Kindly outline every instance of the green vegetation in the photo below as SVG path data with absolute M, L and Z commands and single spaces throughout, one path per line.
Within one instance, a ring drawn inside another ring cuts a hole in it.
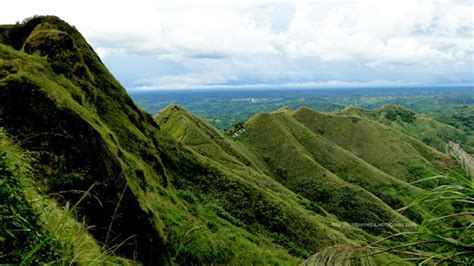
M 4 263 L 38 264 L 49 262 L 60 264 L 76 263 L 80 264 L 99 263 L 113 263 L 130 264 L 127 260 L 117 257 L 111 256 L 111 250 L 102 249 L 87 231 L 85 225 L 78 222 L 74 217 L 75 207 L 68 205 L 60 208 L 54 201 L 43 195 L 34 187 L 35 173 L 31 166 L 31 160 L 30 156 L 13 143 L 2 128 L 0 132 L 0 150 L 2 154 L 0 158 L 0 175 L 2 176 L 0 189 L 1 199 L 1 228 L 0 245 L 1 249 L 0 260 Z
M 371 121 L 357 117 L 324 114 L 305 108 L 300 108 L 294 113 L 293 117 L 314 132 L 317 133 L 349 151 L 385 172 L 397 178 L 410 182 L 434 175 L 443 167 L 443 162 L 450 159 L 447 156 L 421 143 L 417 140 L 396 130 Z M 418 184 L 425 186 L 432 186 L 432 183 Z
M 471 136 L 473 124 L 474 86 L 468 87 L 410 87 L 400 88 L 396 87 L 388 88 L 324 88 L 298 89 L 294 88 L 268 89 L 263 88 L 254 90 L 248 89 L 215 90 L 165 91 L 129 91 L 136 103 L 150 113 L 154 114 L 171 103 L 182 106 L 192 113 L 204 119 L 217 128 L 227 130 L 239 122 L 248 120 L 251 116 L 263 112 L 272 112 L 281 108 L 287 107 L 295 110 L 301 107 L 306 107 L 322 112 L 336 112 L 349 106 L 359 109 L 375 110 L 387 105 L 397 105 L 410 110 L 419 114 L 424 114 L 444 123 L 451 125 L 463 131 L 470 128 Z
M 447 124 L 437 120 L 426 114 L 417 114 L 400 106 L 394 106 L 388 105 L 376 110 L 365 110 L 353 108 L 346 108 L 337 114 L 359 116 L 379 122 L 389 126 L 415 138 L 420 140 L 426 144 L 435 148 L 441 152 L 445 152 L 447 144 L 451 141 L 456 141 L 461 145 L 469 152 L 473 152 L 472 147 L 474 147 L 474 138 L 471 129 L 466 127 L 469 123 L 470 116 L 466 113 L 459 116 L 452 115 L 450 119 L 446 117 L 443 120 L 454 125 Z M 460 110 L 467 111 L 467 107 Z
M 401 230 L 393 222 L 412 224 L 457 208 L 449 203 L 438 211 L 426 202 L 401 213 L 397 211 L 438 183 L 427 177 L 449 171 L 453 161 L 448 155 L 433 149 L 418 140 L 418 127 L 404 128 L 404 124 L 416 124 L 419 118 L 415 113 L 398 110 L 383 115 L 390 123 L 359 115 L 323 114 L 307 109 L 292 110 L 285 108 L 273 113 L 262 113 L 237 124 L 227 135 L 179 106 L 170 105 L 153 117 L 136 106 L 77 30 L 58 18 L 49 16 L 31 18 L 15 25 L 0 26 L 0 214 L 0 263 L 105 264 L 264 264 L 295 265 L 307 259 L 317 261 L 342 248 L 345 257 L 367 253 L 363 247 Z M 384 252 L 371 259 L 375 264 L 401 259 L 394 253 Z M 353 223 L 382 224 L 375 227 L 359 226 Z
M 48 240 L 48 235 L 39 223 L 39 218 L 40 214 L 35 211 L 32 205 L 25 197 L 25 190 L 28 184 L 30 172 L 29 168 L 25 161 L 24 155 L 6 138 L 5 134 L 2 129 L 0 133 L 0 175 L 2 178 L 0 181 L 0 200 L 1 218 L 0 222 L 2 235 L 0 237 L 0 243 L 1 249 L 0 258 L 5 263 L 24 262 L 37 262 L 56 260 L 58 256 L 56 249 L 44 240 Z M 36 248 L 41 248 L 43 252 L 30 255 L 29 253 Z
M 333 166 L 335 162 L 326 156 L 334 156 L 341 160 L 345 160 L 352 155 L 312 133 L 285 113 L 280 112 L 272 114 L 262 114 L 252 118 L 247 124 L 247 136 L 241 141 L 256 154 L 279 181 L 292 190 L 317 204 L 321 204 L 323 208 L 332 213 L 342 220 L 350 222 L 389 222 L 398 218 L 396 214 L 382 202 L 373 195 L 355 184 L 372 184 L 378 180 L 380 184 L 385 182 L 390 183 L 384 180 L 385 176 L 369 180 L 365 168 L 362 174 L 356 174 L 361 181 L 349 183 L 337 175 L 343 167 Z M 359 165 L 363 168 L 367 164 L 360 160 L 355 162 L 352 166 Z M 349 175 L 344 175 L 345 179 L 350 180 Z M 323 166 L 328 166 L 334 173 Z M 399 183 L 393 187 L 401 187 Z
M 271 179 L 263 180 L 257 175 L 240 176 L 199 156 L 173 140 L 170 134 L 160 129 L 150 116 L 136 107 L 120 85 L 111 76 L 88 45 L 76 30 L 55 17 L 37 17 L 2 32 L 3 43 L 0 47 L 0 68 L 3 74 L 0 80 L 0 125 L 6 128 L 34 157 L 32 166 L 36 174 L 33 182 L 49 195 L 59 195 L 52 198 L 64 207 L 79 202 L 77 209 L 78 220 L 85 220 L 88 231 L 96 241 L 104 244 L 103 249 L 124 257 L 146 263 L 212 263 L 236 263 L 249 262 L 293 264 L 325 246 L 356 241 L 365 241 L 365 236 L 354 233 L 348 238 L 345 233 L 330 227 L 323 218 L 306 209 L 301 202 L 307 202 Z M 53 67 L 60 60 L 75 71 L 64 73 L 62 68 Z M 50 44 L 56 41 L 63 42 L 65 51 L 57 51 L 63 47 Z M 91 186 L 90 195 L 82 200 L 83 194 L 77 191 L 87 191 Z M 24 45 L 16 45 L 18 39 L 24 40 Z M 312 233 L 323 237 L 313 238 Z
M 417 197 L 408 205 L 403 208 L 402 211 L 406 210 L 420 204 L 427 202 L 436 204 L 419 226 L 416 231 L 401 231 L 373 244 L 369 247 L 377 252 L 372 254 L 380 254 L 384 252 L 396 250 L 400 254 L 407 254 L 410 260 L 422 264 L 433 263 L 436 265 L 452 264 L 461 265 L 472 265 L 474 262 L 474 240 L 472 232 L 474 208 L 474 186 L 472 170 L 474 169 L 474 160 L 455 143 L 448 143 L 448 149 L 455 154 L 455 156 L 466 172 L 452 171 L 451 176 L 445 177 L 437 177 L 451 180 L 451 184 L 440 186 Z M 406 239 L 403 243 L 388 244 L 389 240 L 402 236 Z M 443 208 L 448 204 L 453 206 L 453 208 Z M 468 176 L 463 174 L 468 172 Z

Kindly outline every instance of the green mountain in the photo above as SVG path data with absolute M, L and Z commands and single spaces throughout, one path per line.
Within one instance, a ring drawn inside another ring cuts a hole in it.
M 258 115 L 246 123 L 246 132 L 235 141 L 228 139 L 204 121 L 198 119 L 181 108 L 174 106 L 170 106 L 157 114 L 155 118 L 161 127 L 171 132 L 176 139 L 183 142 L 197 153 L 205 157 L 211 162 L 217 163 L 228 172 L 232 172 L 240 176 L 249 176 L 261 182 L 274 179 L 296 193 L 310 200 L 313 210 L 323 215 L 330 213 L 336 215 L 339 219 L 350 222 L 388 222 L 399 219 L 409 222 L 391 209 L 380 199 L 356 184 L 360 184 L 373 191 L 378 191 L 388 199 L 396 189 L 400 188 L 406 192 L 398 193 L 407 197 L 405 202 L 398 198 L 391 198 L 390 203 L 401 207 L 417 194 L 417 189 L 405 183 L 387 175 L 333 144 L 315 135 L 307 135 L 297 130 L 305 130 L 301 125 L 299 129 L 297 122 L 283 112 Z M 343 166 L 334 166 L 330 165 L 335 158 L 348 162 Z M 322 162 L 331 167 L 335 174 L 318 163 Z M 346 180 L 340 178 L 335 173 L 343 174 Z M 350 167 L 356 167 L 351 173 L 347 171 Z M 330 198 L 329 194 L 338 194 Z
M 424 205 L 402 213 L 396 211 L 433 184 L 423 183 L 413 185 L 409 182 L 445 171 L 451 159 L 399 129 L 365 117 L 323 114 L 308 109 L 288 110 L 259 114 L 235 127 L 230 137 L 178 106 L 170 105 L 153 117 L 136 106 L 124 89 L 107 70 L 93 50 L 76 29 L 54 16 L 31 18 L 15 25 L 0 26 L 0 225 L 0 263 L 150 264 L 271 264 L 294 265 L 307 260 L 318 260 L 329 251 L 363 246 L 396 231 L 390 226 L 363 227 L 353 223 L 388 224 L 394 222 L 409 223 L 420 222 L 429 207 Z M 386 252 L 370 257 L 371 263 L 382 264 L 399 259 L 396 255 Z
M 31 158 L 31 174 L 23 174 L 30 189 L 47 199 L 54 199 L 63 213 L 71 206 L 103 254 L 94 259 L 102 259 L 110 253 L 145 263 L 228 263 L 232 262 L 293 263 L 305 258 L 323 247 L 339 243 L 355 243 L 367 241 L 367 236 L 356 228 L 338 229 L 329 226 L 331 219 L 326 219 L 307 209 L 308 201 L 297 196 L 271 179 L 245 178 L 222 169 L 217 163 L 211 163 L 173 140 L 168 132 L 160 129 L 151 116 L 136 107 L 120 85 L 105 68 L 91 48 L 76 30 L 56 17 L 36 17 L 17 25 L 2 27 L 0 53 L 0 124 L 7 132 L 6 138 L 14 138 Z M 45 244 L 32 239 L 31 245 L 41 247 L 28 259 L 41 261 L 41 254 L 52 252 L 45 243 L 60 247 L 54 253 L 65 260 L 81 260 L 83 243 L 81 239 L 69 242 L 69 248 L 61 247 L 68 240 L 51 229 L 51 222 L 35 219 L 36 223 L 43 227 Z M 23 243 L 14 241 L 17 235 L 1 237 L 4 262 L 17 262 L 23 258 L 7 251 L 20 250 Z M 32 209 L 33 202 L 20 193 L 19 197 Z M 23 175 L 22 171 L 11 170 L 13 175 Z M 15 203 L 5 202 L 5 206 L 14 207 Z M 12 230 L 22 230 L 12 225 Z M 75 252 L 66 254 L 67 249 Z
M 317 133 L 349 151 L 390 175 L 405 181 L 411 182 L 434 175 L 445 167 L 452 160 L 447 156 L 424 144 L 420 141 L 393 128 L 371 120 L 354 116 L 345 116 L 320 113 L 306 108 L 299 108 L 293 115 L 294 118 L 314 132 Z M 434 184 L 423 184 L 429 186 Z
M 313 199 L 317 202 L 326 202 L 333 213 L 340 213 L 340 218 L 349 221 L 367 220 L 369 216 L 373 218 L 372 222 L 392 220 L 396 217 L 383 217 L 391 212 L 386 210 L 386 203 L 393 208 L 400 208 L 406 204 L 422 190 L 385 173 L 332 142 L 313 132 L 283 111 L 270 114 L 263 114 L 253 117 L 247 124 L 248 129 L 245 136 L 240 139 L 250 149 L 254 150 L 283 184 L 287 184 L 307 198 Z M 358 206 L 346 206 L 346 204 L 358 204 L 352 198 L 356 199 L 359 194 L 361 198 Z M 350 213 L 347 209 L 352 209 L 355 213 Z M 331 182 L 332 186 L 325 186 Z M 333 201 L 338 198 L 338 203 Z M 381 204 L 380 198 L 385 204 Z
M 354 108 L 347 108 L 339 112 L 340 115 L 358 116 L 382 123 L 420 140 L 426 144 L 431 146 L 444 153 L 449 141 L 456 141 L 468 152 L 473 153 L 474 141 L 474 135 L 468 134 L 466 128 L 458 125 L 459 128 L 453 127 L 458 124 L 450 125 L 437 120 L 426 114 L 417 114 L 400 106 L 387 105 L 375 110 L 366 110 Z M 469 117 L 464 114 L 463 117 Z

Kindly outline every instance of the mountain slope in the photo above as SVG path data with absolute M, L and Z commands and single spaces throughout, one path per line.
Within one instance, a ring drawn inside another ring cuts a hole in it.
M 236 129 L 232 139 L 180 107 L 171 105 L 153 117 L 137 107 L 77 30 L 57 17 L 47 16 L 28 19 L 16 25 L 0 26 L 0 182 L 2 231 L 25 230 L 17 234 L 0 235 L 1 252 L 0 263 L 69 263 L 90 264 L 137 263 L 151 265 L 190 264 L 259 264 L 296 265 L 314 254 L 329 254 L 340 246 L 347 250 L 365 245 L 380 238 L 391 230 L 387 227 L 362 229 L 350 223 L 359 222 L 389 223 L 393 221 L 412 222 L 394 210 L 407 202 L 423 190 L 406 183 L 439 171 L 438 161 L 447 158 L 418 141 L 373 121 L 358 118 L 363 127 L 351 127 L 354 118 L 323 115 L 283 109 L 276 113 L 257 115 Z M 333 123 L 368 137 L 361 149 L 357 143 L 343 142 L 350 136 L 339 136 Z M 387 162 L 370 156 L 377 144 L 387 151 L 389 161 L 399 158 L 399 167 L 392 173 Z M 385 264 L 398 257 L 385 253 L 373 257 L 374 263 Z M 406 174 L 403 167 L 414 163 L 418 172 Z M 388 135 L 389 147 L 376 136 Z M 313 121 L 324 127 L 323 133 L 315 129 Z M 363 126 L 370 127 L 376 134 L 370 136 Z M 413 220 L 418 217 L 416 213 L 406 215 Z M 424 210 L 420 207 L 417 211 L 422 215 Z
M 324 114 L 305 108 L 299 108 L 293 115 L 294 118 L 311 130 L 352 153 L 383 171 L 395 177 L 408 182 L 412 182 L 427 177 L 435 175 L 441 171 L 447 161 L 450 161 L 449 157 L 425 145 L 419 141 L 411 137 L 391 128 L 375 122 L 359 117 Z M 432 186 L 435 184 L 429 183 L 418 184 L 428 186 Z
M 164 130 L 168 130 L 177 140 L 181 141 L 195 152 L 197 156 L 209 164 L 214 165 L 226 173 L 234 175 L 238 178 L 246 182 L 252 183 L 259 187 L 269 189 L 281 200 L 285 202 L 297 202 L 309 210 L 314 210 L 326 216 L 327 212 L 319 207 L 313 208 L 317 205 L 299 197 L 271 178 L 261 169 L 263 164 L 243 146 L 239 143 L 232 141 L 207 123 L 191 114 L 182 108 L 174 105 L 171 105 L 166 108 L 155 115 L 155 119 Z M 317 220 L 323 221 L 324 223 L 337 222 L 335 219 L 317 216 Z M 347 226 L 346 230 L 352 234 L 361 234 L 360 231 Z M 313 231 L 316 235 L 321 235 L 323 232 Z M 313 219 L 305 214 L 303 219 Z M 295 216 L 293 219 L 301 219 Z M 323 225 L 327 230 L 331 230 Z
M 150 115 L 137 108 L 120 84 L 113 78 L 81 35 L 72 27 L 58 18 L 48 16 L 29 19 L 18 25 L 2 26 L 0 32 L 0 124 L 32 157 L 31 166 L 35 174 L 28 178 L 46 200 L 53 200 L 61 206 L 73 206 L 79 220 L 83 222 L 97 248 L 145 264 L 225 264 L 295 264 L 322 249 L 337 244 L 355 245 L 369 241 L 374 237 L 352 226 L 340 228 L 330 227 L 331 223 L 339 221 L 333 217 L 324 217 L 311 210 L 309 201 L 300 197 L 262 173 L 261 166 L 239 144 L 228 142 L 224 139 L 209 148 L 223 150 L 222 158 L 213 160 L 178 142 L 166 130 L 162 130 Z M 51 262 L 43 255 L 54 250 L 33 241 L 42 248 L 33 253 L 37 262 Z M 251 172 L 244 175 L 238 174 L 238 166 Z M 220 138 L 219 133 L 207 137 Z
M 426 144 L 431 146 L 442 152 L 446 152 L 446 147 L 449 141 L 456 141 L 461 145 L 470 153 L 474 148 L 474 136 L 470 135 L 467 130 L 463 131 L 454 127 L 436 120 L 425 114 L 417 114 L 406 109 L 400 106 L 387 105 L 375 110 L 365 110 L 354 108 L 347 108 L 337 113 L 339 114 L 346 115 L 355 115 L 359 116 L 383 123 L 404 133 L 420 140 Z
M 168 130 L 179 140 L 212 162 L 218 162 L 221 167 L 240 176 L 255 176 L 255 180 L 276 180 L 295 192 L 310 200 L 313 210 L 322 214 L 332 213 L 342 220 L 353 222 L 390 222 L 397 219 L 403 219 L 383 202 L 364 189 L 368 189 L 398 208 L 408 203 L 410 199 L 422 191 L 384 173 L 326 140 L 314 134 L 289 116 L 286 111 L 272 114 L 259 114 L 245 124 L 245 132 L 234 141 L 223 135 L 210 125 L 177 106 L 169 106 L 155 115 L 155 119 L 163 129 Z M 334 172 L 324 168 L 318 161 L 326 163 Z M 343 174 L 345 181 L 337 176 L 335 172 Z M 339 167 L 341 161 L 346 163 Z M 378 231 L 366 227 L 367 230 Z M 247 162 L 251 157 L 252 163 Z M 321 147 L 323 152 L 318 153 Z M 309 134 L 309 139 L 304 138 Z
M 93 193 L 99 200 L 88 199 L 81 204 L 81 215 L 87 219 L 88 223 L 95 226 L 91 232 L 98 240 L 112 246 L 122 242 L 135 234 L 139 260 L 161 261 L 164 257 L 163 251 L 163 241 L 149 221 L 150 216 L 135 196 L 130 185 L 140 172 L 132 168 L 137 164 L 125 156 L 133 147 L 125 142 L 130 139 L 137 142 L 133 149 L 138 154 L 137 148 L 144 147 L 143 134 L 131 123 L 125 123 L 132 114 L 147 118 L 144 113 L 139 112 L 117 82 L 113 79 L 81 36 L 71 27 L 55 17 L 32 18 L 24 24 L 18 25 L 12 33 L 11 40 L 24 39 L 23 51 L 17 51 L 5 45 L 0 46 L 1 67 L 3 74 L 0 81 L 0 126 L 4 127 L 22 143 L 23 147 L 36 154 L 34 166 L 40 174 L 38 181 L 45 184 L 45 189 L 49 192 L 68 191 L 72 190 L 85 191 L 94 185 Z M 159 158 L 156 154 L 157 161 L 142 168 L 143 174 L 153 175 L 155 180 L 165 181 L 165 176 L 152 168 L 159 169 Z M 64 196 L 67 201 L 78 202 L 82 194 L 66 193 Z M 118 251 L 125 256 L 133 258 L 134 249 L 124 246 Z M 56 69 L 55 64 L 63 65 L 63 68 Z M 129 170 L 124 169 L 124 165 L 130 165 Z M 14 47 L 15 43 L 3 42 Z M 133 169 L 136 173 L 125 173 Z M 67 68 L 73 71 L 63 73 Z M 129 215 L 115 215 L 125 212 Z M 122 200 L 124 204 L 116 205 Z M 26 52 L 34 53 L 29 56 Z
M 0 129 L 0 200 L 0 216 L 2 220 L 0 227 L 1 236 L 0 241 L 0 257 L 2 263 L 12 264 L 20 262 L 24 264 L 38 264 L 45 261 L 53 261 L 59 264 L 73 263 L 80 264 L 87 264 L 92 262 L 97 264 L 106 263 L 114 263 L 127 264 L 133 262 L 117 257 L 110 256 L 110 252 L 102 250 L 100 246 L 87 231 L 84 225 L 74 219 L 73 212 L 74 207 L 60 207 L 52 200 L 43 195 L 34 184 L 35 173 L 30 166 L 31 160 L 30 155 L 19 148 L 4 131 Z M 41 252 L 27 256 L 34 249 L 41 246 Z
M 383 221 L 387 222 L 397 219 L 396 214 L 377 198 L 358 186 L 348 183 L 318 163 L 307 149 L 301 144 L 275 115 L 267 114 L 261 114 L 251 119 L 246 125 L 247 129 L 243 141 L 245 145 L 253 150 L 268 166 L 280 182 L 291 189 L 316 203 L 320 204 L 327 210 L 343 220 L 355 222 L 378 222 Z
M 389 175 L 385 173 L 354 155 L 350 152 L 336 145 L 330 141 L 314 133 L 289 115 L 279 112 L 272 114 L 279 122 L 284 127 L 289 131 L 292 135 L 305 149 L 317 163 L 348 182 L 362 187 L 382 199 L 393 208 L 399 208 L 408 203 L 413 197 L 422 192 L 422 190 Z

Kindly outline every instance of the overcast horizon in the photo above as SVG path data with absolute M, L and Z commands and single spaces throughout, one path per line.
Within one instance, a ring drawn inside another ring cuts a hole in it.
M 217 88 L 312 88 L 357 87 L 460 86 L 474 86 L 474 5 L 472 1 L 268 1 L 182 1 L 94 1 L 86 0 L 75 4 L 57 0 L 8 2 L 0 11 L 0 24 L 12 24 L 34 15 L 55 15 L 78 28 L 114 75 L 129 91 L 138 90 Z

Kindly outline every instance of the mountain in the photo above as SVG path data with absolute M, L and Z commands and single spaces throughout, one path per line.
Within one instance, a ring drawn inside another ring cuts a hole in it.
M 169 132 L 162 130 L 153 118 L 135 105 L 121 86 L 106 69 L 98 57 L 77 30 L 56 17 L 36 17 L 12 26 L 3 26 L 0 35 L 0 127 L 4 128 L 8 141 L 19 143 L 32 168 L 28 174 L 13 168 L 10 175 L 22 175 L 27 187 L 67 217 L 77 212 L 79 231 L 88 233 L 83 238 L 94 239 L 94 252 L 86 248 L 84 239 L 61 235 L 52 227 L 61 216 L 43 219 L 43 210 L 35 208 L 33 200 L 19 192 L 21 200 L 36 217 L 27 225 L 12 224 L 14 230 L 32 230 L 43 233 L 44 237 L 30 238 L 28 245 L 17 240 L 17 235 L 1 237 L 4 262 L 18 262 L 26 258 L 14 252 L 26 247 L 42 247 L 26 259 L 39 262 L 50 253 L 58 254 L 63 260 L 87 263 L 92 258 L 81 255 L 99 253 L 94 259 L 108 260 L 108 255 L 112 254 L 146 264 L 166 263 L 237 263 L 241 262 L 278 263 L 295 263 L 324 247 L 340 243 L 346 244 L 364 242 L 371 236 L 355 228 L 334 228 L 329 225 L 337 219 L 323 217 L 311 211 L 309 201 L 296 195 L 272 179 L 262 179 L 257 176 L 244 178 L 206 160 L 174 140 Z M 2 202 L 11 209 L 17 205 L 12 202 Z
M 449 157 L 424 144 L 420 141 L 395 129 L 373 121 L 355 116 L 345 116 L 320 113 L 306 108 L 299 108 L 293 115 L 294 118 L 314 132 L 315 132 L 344 148 L 388 174 L 405 181 L 411 182 L 434 175 L 445 167 L 450 161 Z M 426 186 L 431 186 L 435 184 L 423 184 Z
M 153 117 L 136 106 L 124 89 L 113 77 L 87 42 L 74 27 L 54 16 L 42 16 L 28 19 L 15 25 L 0 26 L 0 220 L 0 263 L 151 264 L 272 264 L 295 265 L 309 258 L 315 260 L 343 246 L 345 250 L 366 245 L 395 232 L 392 222 L 409 223 L 420 222 L 430 206 L 422 205 L 403 213 L 397 211 L 434 183 L 409 183 L 446 171 L 451 159 L 397 128 L 365 117 L 325 114 L 308 109 L 291 110 L 283 109 L 273 113 L 261 113 L 236 126 L 229 136 L 179 106 L 170 105 Z M 385 264 L 401 257 L 386 251 L 370 257 L 372 263 Z M 380 224 L 388 226 L 363 227 L 360 223 Z
M 314 210 L 324 215 L 329 212 L 336 215 L 339 219 L 351 222 L 359 222 L 363 220 L 371 222 L 390 221 L 402 218 L 382 201 L 361 187 L 347 182 L 319 164 L 305 148 L 292 136 L 292 132 L 280 128 L 291 123 L 291 121 L 275 121 L 271 115 L 263 114 L 257 116 L 246 124 L 246 132 L 239 138 L 247 140 L 236 142 L 228 139 L 205 122 L 195 117 L 179 107 L 170 106 L 154 117 L 162 128 L 175 132 L 174 136 L 190 147 L 197 153 L 205 157 L 211 162 L 217 163 L 228 172 L 233 172 L 237 175 L 245 177 L 249 176 L 259 180 L 272 180 L 272 177 L 291 190 L 310 200 Z M 370 178 L 364 174 L 358 175 L 365 179 L 360 182 L 379 189 L 386 185 L 386 190 L 407 186 L 407 195 L 413 197 L 416 193 L 416 189 L 389 176 L 380 177 L 381 182 L 363 183 Z M 322 141 L 328 150 L 325 154 L 330 154 L 336 146 Z M 318 139 L 306 145 L 319 149 L 313 144 L 318 144 Z M 329 193 L 339 193 L 340 197 L 329 197 Z M 327 160 L 333 159 L 339 155 L 335 153 L 333 157 Z M 337 158 L 344 160 L 344 156 Z M 358 161 L 352 164 L 357 165 Z
M 431 146 L 442 152 L 446 151 L 447 144 L 451 141 L 455 141 L 462 145 L 465 150 L 472 153 L 474 145 L 474 135 L 468 134 L 466 128 L 459 125 L 460 129 L 437 120 L 428 115 L 415 113 L 400 106 L 392 105 L 387 105 L 375 110 L 366 110 L 349 107 L 342 110 L 337 114 L 346 115 L 358 116 L 382 123 L 420 140 L 426 144 Z M 469 117 L 464 114 L 463 117 Z M 444 119 L 449 122 L 448 118 Z M 452 123 L 456 126 L 458 124 Z M 468 107 L 464 109 L 468 110 Z

